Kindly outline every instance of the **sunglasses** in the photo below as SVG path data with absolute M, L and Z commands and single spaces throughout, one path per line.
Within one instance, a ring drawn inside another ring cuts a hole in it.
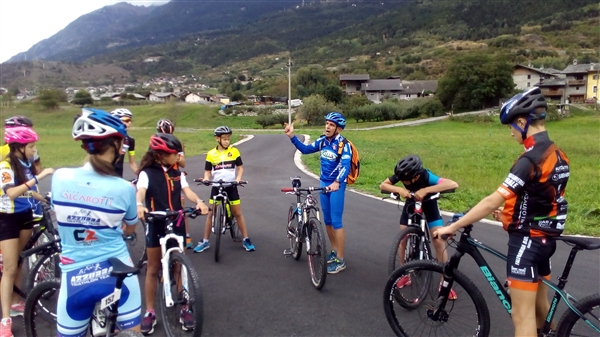
M 131 122 L 132 119 L 130 118 L 122 118 L 121 121 L 125 123 L 127 123 Z

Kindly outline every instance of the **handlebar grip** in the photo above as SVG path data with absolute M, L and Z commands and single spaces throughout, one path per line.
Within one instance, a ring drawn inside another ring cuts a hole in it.
M 53 240 L 48 242 L 41 245 L 22 252 L 20 255 L 22 258 L 26 258 L 30 256 L 46 249 L 50 247 L 55 245 L 61 241 L 60 239 L 55 239 Z
M 442 236 L 441 234 L 441 239 L 445 241 L 447 241 L 451 236 L 447 234 L 443 234 Z
M 294 188 L 281 188 L 281 192 L 287 193 L 288 192 L 294 192 Z

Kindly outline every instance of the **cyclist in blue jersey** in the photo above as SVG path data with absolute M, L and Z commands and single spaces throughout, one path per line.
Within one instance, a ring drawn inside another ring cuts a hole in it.
M 316 139 L 312 144 L 306 145 L 294 135 L 293 123 L 285 127 L 284 131 L 291 141 L 301 153 L 306 154 L 320 152 L 321 164 L 320 187 L 328 187 L 329 192 L 320 194 L 320 201 L 328 236 L 331 242 L 332 250 L 327 259 L 328 264 L 327 273 L 334 274 L 346 269 L 346 263 L 344 258 L 345 232 L 342 222 L 346 185 L 346 179 L 350 171 L 351 161 L 351 148 L 349 142 L 345 144 L 340 160 L 338 160 L 338 147 L 344 139 L 340 132 L 345 128 L 346 120 L 343 115 L 337 112 L 331 112 L 326 117 L 325 134 Z
M 135 198 L 135 189 L 126 181 L 120 178 L 115 171 L 114 164 L 119 157 L 127 134 L 125 125 L 117 118 L 101 110 L 83 109 L 82 114 L 74 123 L 72 133 L 75 140 L 83 141 L 81 146 L 89 155 L 89 161 L 81 168 L 63 168 L 56 171 L 52 181 L 52 201 L 56 214 L 58 229 L 62 244 L 61 265 L 62 275 L 60 293 L 57 306 L 57 327 L 59 336 L 85 336 L 90 318 L 97 302 L 114 291 L 116 278 L 110 277 L 111 265 L 107 259 L 114 257 L 119 259 L 129 266 L 133 265 L 122 236 L 133 234 L 138 221 Z M 141 318 L 141 297 L 138 276 L 132 276 L 124 280 L 118 311 L 119 315 L 117 320 L 123 329 L 139 331 Z M 127 225 L 122 227 L 123 222 Z
M 410 155 L 401 159 L 396 165 L 393 175 L 388 178 L 380 184 L 380 189 L 386 191 L 397 193 L 403 198 L 408 200 L 414 196 L 415 200 L 420 201 L 424 199 L 429 195 L 444 191 L 458 188 L 458 184 L 449 179 L 439 177 L 424 167 L 420 157 L 416 155 Z M 439 227 L 444 225 L 438 206 L 438 200 L 432 200 L 423 202 L 422 207 L 429 229 L 431 233 Z M 445 241 L 435 238 L 432 242 L 435 248 L 437 261 L 446 262 L 448 259 Z M 402 213 L 400 219 L 400 230 L 406 229 L 408 221 L 408 212 L 407 207 L 403 207 Z M 411 281 L 410 276 L 404 276 L 397 283 L 398 288 L 411 285 Z M 448 299 L 454 300 L 458 298 L 456 294 L 452 288 Z M 403 254 L 406 243 L 405 241 L 400 244 L 401 248 L 399 251 Z M 401 181 L 404 187 L 393 186 Z M 403 261 L 405 256 L 400 256 Z
M 2 320 L 0 324 L 0 337 L 12 337 L 12 323 L 11 316 L 23 315 L 24 304 L 13 293 L 13 284 L 20 284 L 21 278 L 20 268 L 18 268 L 19 255 L 31 236 L 33 225 L 33 215 L 32 210 L 35 206 L 34 200 L 36 188 L 35 184 L 46 176 L 53 173 L 53 169 L 47 168 L 38 175 L 31 159 L 36 150 L 35 143 L 38 139 L 37 134 L 29 127 L 14 127 L 5 129 L 4 138 L 9 147 L 9 152 L 5 160 L 0 163 L 1 186 L 0 191 L 0 247 L 3 259 L 3 273 L 0 291 L 2 299 Z

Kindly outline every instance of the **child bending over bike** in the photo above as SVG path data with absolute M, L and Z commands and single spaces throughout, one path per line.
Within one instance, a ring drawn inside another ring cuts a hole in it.
M 56 171 L 52 180 L 52 203 L 55 210 L 62 247 L 61 260 L 61 286 L 57 306 L 57 329 L 60 336 L 84 336 L 96 304 L 113 292 L 116 284 L 116 277 L 111 277 L 112 264 L 108 260 L 113 257 L 132 267 L 130 255 L 122 236 L 134 233 L 138 219 L 135 204 L 135 190 L 128 182 L 118 177 L 113 165 L 119 156 L 124 142 L 127 136 L 126 127 L 119 119 L 101 110 L 83 109 L 83 113 L 74 123 L 72 132 L 73 138 L 82 142 L 81 146 L 89 155 L 88 163 L 79 168 L 62 168 Z M 122 328 L 139 331 L 141 311 L 141 296 L 138 276 L 132 276 L 125 279 L 122 286 L 123 295 L 119 303 L 117 320 Z
M 243 173 L 243 164 L 239 150 L 237 148 L 230 146 L 231 141 L 232 131 L 228 126 L 219 126 L 214 131 L 215 140 L 217 141 L 217 147 L 209 151 L 206 156 L 204 180 L 222 181 L 241 181 Z M 249 238 L 244 217 L 242 214 L 239 194 L 237 186 L 232 186 L 225 189 L 228 195 L 231 211 L 237 222 L 240 230 L 244 238 L 242 244 L 246 251 L 254 251 L 255 247 Z M 212 215 L 207 216 L 203 240 L 194 248 L 194 252 L 202 252 L 206 250 L 210 247 L 209 240 L 212 224 Z M 212 187 L 209 203 L 213 203 L 212 197 L 218 193 L 218 188 Z
M 423 163 L 419 156 L 415 155 L 410 155 L 401 159 L 395 167 L 394 174 L 380 184 L 380 189 L 398 194 L 403 198 L 407 200 L 413 198 L 418 201 L 422 201 L 432 194 L 458 188 L 458 184 L 452 180 L 439 177 L 423 167 Z M 426 221 L 431 233 L 438 227 L 443 226 L 443 222 L 438 205 L 437 199 L 423 202 L 422 206 Z M 434 239 L 432 242 L 435 248 L 437 260 L 443 263 L 447 261 L 448 259 L 444 241 L 440 239 Z M 408 221 L 408 208 L 404 206 L 402 212 L 400 219 L 400 230 L 406 229 Z M 409 276 L 405 276 L 399 280 L 397 287 L 411 286 L 411 280 Z M 450 299 L 457 299 L 456 293 L 452 290 L 450 295 Z M 402 242 L 400 251 L 403 255 L 405 242 Z M 403 183 L 404 187 L 393 186 L 399 182 Z M 404 260 L 404 256 L 400 256 L 401 260 Z
M 179 153 L 183 151 L 181 143 L 174 135 L 165 133 L 157 133 L 150 137 L 150 148 L 142 159 L 138 173 L 137 192 L 137 212 L 140 219 L 149 211 L 157 211 L 168 210 L 177 211 L 183 209 L 180 197 L 182 193 L 200 209 L 204 215 L 208 212 L 208 206 L 190 189 L 185 175 L 176 168 L 177 161 L 180 157 Z M 160 238 L 165 236 L 165 220 L 156 220 L 149 223 L 146 235 L 147 255 L 147 270 L 145 282 L 146 313 L 143 317 L 141 331 L 146 335 L 153 333 L 156 323 L 155 300 L 158 272 L 161 266 L 161 257 Z M 181 316 L 183 330 L 193 329 L 194 322 L 191 314 L 188 309 L 182 307 Z M 186 231 L 184 226 L 172 228 L 176 234 L 185 237 Z
M 512 317 L 515 328 L 515 336 L 537 336 L 536 328 L 542 328 L 550 307 L 547 295 L 548 287 L 541 282 L 541 278 L 549 279 L 551 271 L 550 259 L 556 248 L 556 243 L 548 237 L 559 236 L 564 229 L 567 213 L 567 202 L 564 197 L 565 189 L 570 175 L 568 158 L 549 138 L 545 125 L 547 103 L 539 88 L 536 87 L 516 95 L 504 103 L 501 109 L 500 118 L 501 123 L 510 127 L 511 136 L 520 144 L 524 145 L 525 151 L 513 165 L 508 176 L 495 192 L 482 200 L 463 217 L 449 226 L 437 229 L 436 235 L 452 235 L 457 230 L 481 219 L 496 210 L 504 203 L 501 220 L 508 233 L 507 274 L 512 304 Z

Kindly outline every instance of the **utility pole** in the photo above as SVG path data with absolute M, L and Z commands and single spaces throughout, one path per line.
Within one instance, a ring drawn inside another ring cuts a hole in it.
M 287 62 L 288 70 L 288 125 L 291 125 L 292 121 L 291 120 L 291 74 L 291 69 L 292 65 L 291 58 L 288 58 L 288 64 Z

